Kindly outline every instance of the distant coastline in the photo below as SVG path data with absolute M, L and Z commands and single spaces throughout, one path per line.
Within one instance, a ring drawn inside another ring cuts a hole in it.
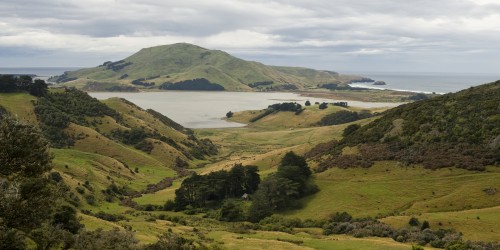
M 402 72 L 349 72 L 340 72 L 347 74 L 355 74 L 372 79 L 376 81 L 384 81 L 387 85 L 373 85 L 373 82 L 359 83 L 353 83 L 349 85 L 353 87 L 382 90 L 390 90 L 407 92 L 432 93 L 445 94 L 443 93 L 455 92 L 475 86 L 495 81 L 500 79 L 500 74 L 459 73 L 418 73 L 410 72 L 406 73 Z M 0 67 L 0 74 L 23 74 L 36 75 L 37 78 L 46 79 L 51 76 L 60 75 L 67 71 L 74 71 L 82 67 Z
M 59 75 L 63 74 L 66 71 L 73 71 L 79 69 L 81 69 L 81 67 L 0 67 L 0 74 L 14 74 L 31 75 L 35 75 L 38 77 L 47 77 Z
M 373 82 L 359 83 L 353 83 L 349 85 L 353 87 L 383 90 L 390 90 L 407 92 L 430 93 L 444 94 L 446 93 L 455 92 L 475 86 L 495 81 L 500 79 L 500 74 L 459 73 L 418 73 L 410 72 L 406 73 L 400 72 L 371 72 L 367 73 L 359 72 L 347 72 L 350 73 L 354 73 L 364 77 L 370 78 L 376 81 L 384 81 L 387 85 L 373 85 Z

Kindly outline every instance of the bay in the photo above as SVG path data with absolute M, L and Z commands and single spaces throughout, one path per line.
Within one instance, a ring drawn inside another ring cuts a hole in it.
M 89 95 L 98 99 L 107 99 L 113 97 L 117 97 L 126 99 L 134 103 L 144 109 L 153 109 L 172 119 L 182 125 L 189 128 L 215 128 L 242 127 L 247 124 L 231 122 L 221 119 L 230 111 L 235 112 L 247 110 L 258 110 L 266 108 L 272 104 L 286 102 L 296 102 L 302 105 L 308 100 L 313 103 L 318 102 L 330 102 L 346 101 L 351 106 L 364 108 L 387 107 L 394 107 L 401 103 L 382 103 L 324 99 L 320 98 L 304 97 L 294 93 L 270 92 L 221 92 L 175 91 L 169 91 L 167 92 L 141 92 L 137 93 L 115 92 L 90 92 Z

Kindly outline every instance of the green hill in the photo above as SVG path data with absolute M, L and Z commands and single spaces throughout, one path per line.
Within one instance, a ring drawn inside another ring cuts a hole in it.
M 344 131 L 345 137 L 341 140 L 318 145 L 308 153 L 309 157 L 319 160 L 322 170 L 334 167 L 370 167 L 374 161 L 387 160 L 396 160 L 406 165 L 413 164 L 421 164 L 426 167 L 434 169 L 453 166 L 467 169 L 484 170 L 485 166 L 498 164 L 500 160 L 500 80 L 492 83 L 470 88 L 459 92 L 403 105 L 386 111 L 382 117 L 362 127 L 354 125 Z
M 142 49 L 138 52 L 122 60 L 114 62 L 107 62 L 97 67 L 68 72 L 51 80 L 91 91 L 136 91 L 140 89 L 151 89 L 212 90 L 248 91 L 301 89 L 315 87 L 320 84 L 333 83 L 346 83 L 354 79 L 361 79 L 356 76 L 341 75 L 331 71 L 322 71 L 304 68 L 267 66 L 258 62 L 246 61 L 235 57 L 225 52 L 217 50 L 210 50 L 194 45 L 182 43 Z

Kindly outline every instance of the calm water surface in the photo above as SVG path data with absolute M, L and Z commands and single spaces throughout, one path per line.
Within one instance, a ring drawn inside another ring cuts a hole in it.
M 387 89 L 429 93 L 434 92 L 444 94 L 444 93 L 455 92 L 475 86 L 495 81 L 500 79 L 500 74 L 485 74 L 463 73 L 407 73 L 395 72 L 391 73 L 385 72 L 378 72 L 366 73 L 358 72 L 357 74 L 376 80 L 385 81 L 387 85 L 379 86 L 375 86 L 371 83 L 359 83 L 351 84 L 351 86 L 378 89 Z
M 171 91 L 167 92 L 148 92 L 134 93 L 112 92 L 98 92 L 88 93 L 92 96 L 99 99 L 105 99 L 113 97 L 117 97 L 124 98 L 132 102 L 145 109 L 153 109 L 163 114 L 184 126 L 190 128 L 212 128 L 241 127 L 247 125 L 242 123 L 229 122 L 222 119 L 228 111 L 234 112 L 248 110 L 258 110 L 266 108 L 271 104 L 285 102 L 296 102 L 302 105 L 308 100 L 313 103 L 316 102 L 329 102 L 346 101 L 344 100 L 336 100 L 317 98 L 305 97 L 292 93 L 286 93 L 274 92 L 270 93 L 254 92 L 196 92 Z M 366 108 L 381 107 L 393 107 L 400 104 L 394 103 L 373 103 L 367 102 L 347 101 L 351 106 Z

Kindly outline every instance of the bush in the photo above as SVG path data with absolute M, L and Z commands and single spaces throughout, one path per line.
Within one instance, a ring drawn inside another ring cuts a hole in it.
M 413 217 L 411 217 L 408 223 L 409 223 L 410 226 L 419 226 L 420 224 L 419 220 L 417 218 Z
M 97 213 L 96 212 L 95 217 L 108 221 L 112 222 L 116 222 L 121 220 L 125 220 L 126 219 L 125 216 L 121 215 L 110 214 L 102 211 L 101 211 Z
M 241 204 L 235 201 L 229 200 L 225 200 L 221 206 L 218 213 L 217 219 L 221 221 L 230 221 L 232 222 L 237 221 L 241 221 L 245 219 L 244 216 L 243 209 L 241 208 Z
M 92 195 L 87 195 L 86 194 L 85 199 L 89 205 L 96 205 L 96 198 Z

